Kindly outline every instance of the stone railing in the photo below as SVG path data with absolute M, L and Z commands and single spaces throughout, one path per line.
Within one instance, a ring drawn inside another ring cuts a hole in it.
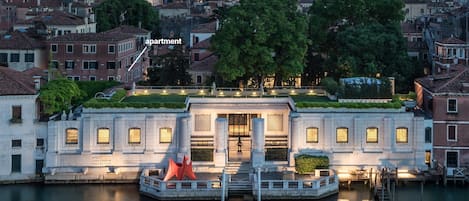
M 261 188 L 260 190 L 262 199 L 296 199 L 294 198 L 302 199 L 300 198 L 309 199 L 316 199 L 331 195 L 338 192 L 339 186 L 339 179 L 336 174 L 331 176 L 319 177 L 317 179 L 307 180 L 261 180 L 260 184 Z M 260 185 L 256 182 L 253 190 L 253 194 L 257 196 L 259 191 L 258 186 Z
M 140 178 L 140 191 L 141 193 L 158 199 L 183 200 L 190 198 L 201 200 L 211 200 L 216 199 L 221 197 L 223 191 L 222 188 L 222 181 L 216 180 L 202 180 L 164 181 L 158 178 L 150 176 L 145 175 L 144 170 Z

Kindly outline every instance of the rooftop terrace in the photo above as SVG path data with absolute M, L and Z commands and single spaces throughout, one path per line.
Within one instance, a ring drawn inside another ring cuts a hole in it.
M 356 100 L 352 101 L 348 100 L 333 100 L 329 99 L 324 90 L 320 87 L 294 88 L 270 88 L 263 91 L 256 88 L 225 88 L 203 87 L 165 87 L 143 86 L 138 86 L 131 90 L 117 89 L 117 92 L 109 99 L 105 99 L 93 98 L 83 105 L 88 108 L 123 108 L 127 107 L 140 108 L 185 108 L 187 103 L 186 101 L 188 97 L 193 98 L 238 98 L 242 99 L 261 98 L 281 98 L 290 97 L 298 108 L 384 108 L 397 109 L 403 107 L 401 102 L 397 97 L 393 100 L 388 99 Z

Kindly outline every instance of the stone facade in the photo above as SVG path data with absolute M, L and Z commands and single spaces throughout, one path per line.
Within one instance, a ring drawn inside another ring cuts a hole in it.
M 55 178 L 72 173 L 82 175 L 93 175 L 97 178 L 103 178 L 110 174 L 122 174 L 140 171 L 144 168 L 166 168 L 168 159 L 173 158 L 180 162 L 185 154 L 192 157 L 195 172 L 220 172 L 229 162 L 248 162 L 253 167 L 260 167 L 276 170 L 294 169 L 294 157 L 300 154 L 325 155 L 329 157 L 332 168 L 340 170 L 351 170 L 367 168 L 381 168 L 385 167 L 405 169 L 425 169 L 424 130 L 424 121 L 422 117 L 415 117 L 413 113 L 398 109 L 336 109 L 332 111 L 321 109 L 297 109 L 290 98 L 188 98 L 187 109 L 85 109 L 78 120 L 49 121 L 46 178 Z M 78 130 L 77 143 L 67 144 L 67 132 L 70 128 Z M 109 137 L 105 144 L 99 143 L 98 130 L 103 128 L 109 129 Z M 348 130 L 346 142 L 338 142 L 337 128 L 344 128 Z M 141 134 L 138 143 L 130 142 L 132 128 L 138 128 Z M 307 128 L 318 128 L 316 140 L 311 141 Z M 367 137 L 367 128 L 377 128 L 375 137 Z M 208 150 L 208 159 L 201 158 L 200 151 Z M 171 132 L 169 141 L 165 130 L 169 128 Z M 272 158 L 273 153 L 277 153 L 283 157 Z M 406 133 L 401 132 L 396 129 L 404 129 Z

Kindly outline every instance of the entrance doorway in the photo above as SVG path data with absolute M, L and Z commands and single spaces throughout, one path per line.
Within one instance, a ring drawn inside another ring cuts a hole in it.
M 258 114 L 219 114 L 218 117 L 222 118 L 226 118 L 228 122 L 228 162 L 246 162 L 250 161 L 251 157 L 252 139 L 252 119 L 261 116 Z

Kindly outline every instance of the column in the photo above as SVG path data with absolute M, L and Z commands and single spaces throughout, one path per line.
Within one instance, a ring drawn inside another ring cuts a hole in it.
M 145 128 L 146 126 L 145 133 L 145 152 L 152 153 L 153 153 L 157 145 L 156 144 L 156 140 L 159 133 L 156 128 L 156 126 L 155 117 L 151 115 L 150 116 L 146 116 L 145 121 Z
M 181 161 L 182 161 L 184 156 L 186 156 L 190 157 L 190 136 L 188 128 L 189 124 L 189 116 L 184 116 L 179 118 L 178 127 L 179 125 L 179 134 L 178 132 L 179 140 L 179 150 L 177 156 L 178 160 Z
M 264 119 L 260 118 L 254 118 L 253 121 L 253 126 L 252 151 L 251 158 L 253 167 L 261 167 L 264 165 L 265 159 L 265 153 L 264 149 L 265 145 L 264 126 Z
M 125 129 L 124 120 L 123 118 L 119 116 L 114 118 L 114 125 L 113 138 L 113 142 L 114 152 L 122 152 L 123 150 L 123 145 L 125 138 L 126 140 L 126 135 L 128 135 L 128 131 Z
M 80 131 L 79 129 L 79 134 L 81 134 L 81 139 L 79 138 L 79 142 L 81 140 L 82 150 L 83 153 L 89 153 L 91 150 L 91 136 L 89 136 L 93 134 L 93 122 L 92 122 L 90 117 L 87 117 L 83 119 L 83 129 Z
M 289 165 L 290 167 L 294 167 L 295 165 L 295 156 L 298 152 L 299 143 L 300 137 L 300 119 L 297 114 L 292 114 L 290 118 L 291 122 L 291 130 L 290 134 L 291 144 L 291 149 L 289 155 Z
M 226 163 L 226 155 L 228 127 L 228 122 L 226 118 L 218 118 L 216 119 L 215 130 L 215 148 L 214 163 L 216 167 L 224 167 Z

